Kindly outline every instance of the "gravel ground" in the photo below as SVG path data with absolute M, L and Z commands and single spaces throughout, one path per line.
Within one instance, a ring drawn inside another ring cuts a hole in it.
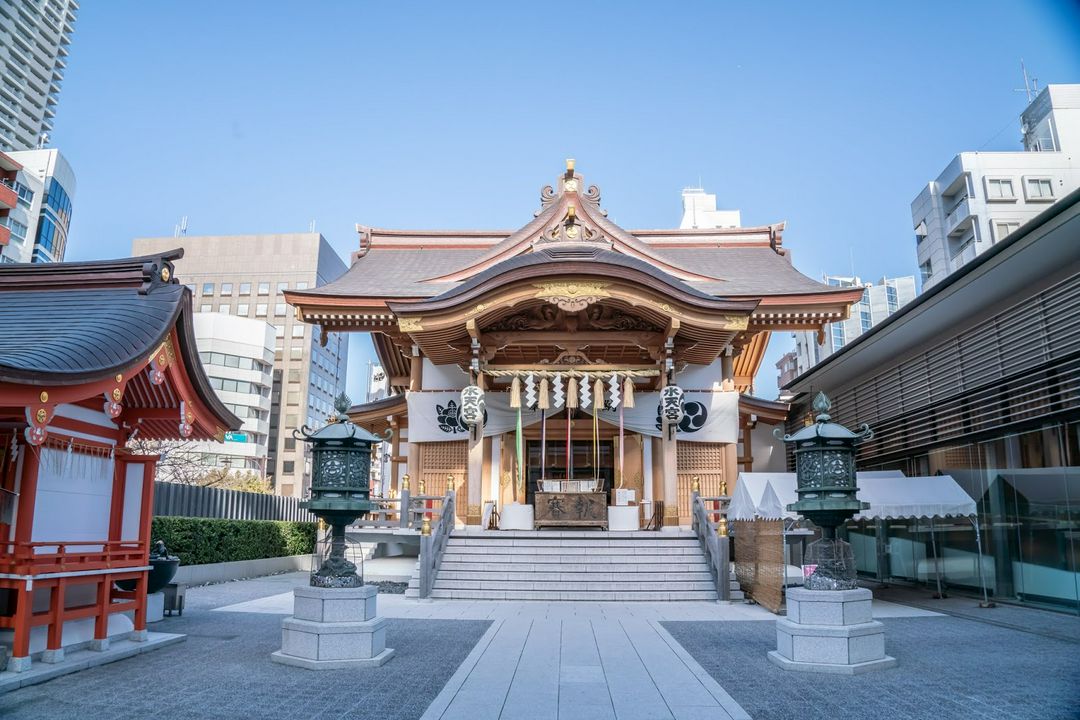
M 150 626 L 154 631 L 187 633 L 186 642 L 132 658 L 68 675 L 48 682 L 0 695 L 0 718 L 7 720 L 111 720 L 167 718 L 294 720 L 298 718 L 385 720 L 417 720 L 490 625 L 487 621 L 389 619 L 386 643 L 397 651 L 395 657 L 380 669 L 313 671 L 271 663 L 270 653 L 281 648 L 280 615 L 210 611 L 210 608 L 285 592 L 295 586 L 295 577 L 283 575 L 252 581 L 219 584 L 188 590 L 185 614 Z
M 930 718 L 997 720 L 1077 720 L 1080 716 L 1080 642 L 954 617 L 886 618 L 886 652 L 900 661 L 897 668 L 852 677 L 788 672 L 770 663 L 765 654 L 776 647 L 775 622 L 666 622 L 662 624 L 755 720 L 923 720 Z M 1063 624 L 1078 622 L 1074 617 L 1058 616 Z

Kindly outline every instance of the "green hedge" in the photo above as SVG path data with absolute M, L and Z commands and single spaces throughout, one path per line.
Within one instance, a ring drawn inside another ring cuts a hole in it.
M 316 536 L 316 524 L 311 522 L 244 520 L 159 516 L 152 519 L 151 541 L 164 540 L 170 554 L 180 556 L 182 566 L 309 554 L 313 552 Z

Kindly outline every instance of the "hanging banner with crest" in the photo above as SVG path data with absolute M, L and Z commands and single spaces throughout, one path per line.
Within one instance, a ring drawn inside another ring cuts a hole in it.
M 676 434 L 677 440 L 696 442 L 738 442 L 738 392 L 685 391 L 682 404 L 683 415 L 678 424 Z M 409 441 L 428 442 L 468 440 L 469 427 L 462 417 L 462 395 L 460 391 L 407 393 L 409 420 Z M 661 397 L 659 392 L 635 393 L 635 407 L 623 407 L 623 425 L 626 431 L 653 437 L 661 437 Z M 485 392 L 483 436 L 489 437 L 516 430 L 517 410 L 510 408 L 509 394 L 504 392 Z M 528 426 L 540 422 L 540 409 L 522 407 L 522 425 Z M 619 409 L 600 409 L 598 419 L 617 427 L 619 423 Z M 597 410 L 594 402 L 587 410 L 578 410 L 579 417 Z M 549 413 L 548 421 L 557 420 L 563 413 L 557 411 Z

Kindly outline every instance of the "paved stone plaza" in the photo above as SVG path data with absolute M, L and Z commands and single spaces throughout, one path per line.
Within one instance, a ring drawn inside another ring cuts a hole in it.
M 1080 717 L 1079 618 L 1033 610 L 1004 607 L 981 612 L 969 598 L 929 601 L 925 593 L 892 589 L 878 592 L 898 602 L 874 601 L 874 616 L 886 624 L 888 652 L 901 662 L 897 669 L 849 678 L 784 672 L 767 661 L 766 652 L 775 647 L 774 616 L 756 605 L 707 603 L 549 603 L 454 601 L 417 602 L 398 595 L 379 595 L 379 613 L 391 619 L 386 638 L 398 655 L 381 669 L 313 672 L 271 664 L 269 654 L 281 646 L 280 620 L 291 612 L 292 588 L 307 578 L 297 573 L 191 589 L 185 614 L 152 626 L 155 631 L 187 634 L 186 642 L 0 695 L 0 717 L 18 720 L 143 718 L 164 714 L 171 718 L 353 718 L 507 720 L 633 719 L 820 718 L 993 718 L 1063 720 Z

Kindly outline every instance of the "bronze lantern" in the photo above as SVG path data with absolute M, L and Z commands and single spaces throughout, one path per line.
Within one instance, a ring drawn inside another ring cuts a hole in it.
M 312 446 L 312 480 L 308 498 L 299 504 L 332 527 L 329 550 L 318 569 L 311 574 L 312 586 L 340 588 L 358 587 L 363 584 L 362 572 L 358 575 L 356 564 L 346 557 L 345 528 L 359 517 L 371 511 L 370 492 L 370 470 L 372 446 L 383 440 L 355 425 L 348 419 L 349 398 L 343 393 L 335 400 L 336 415 L 323 427 L 313 432 L 306 426 L 294 432 L 294 437 Z

